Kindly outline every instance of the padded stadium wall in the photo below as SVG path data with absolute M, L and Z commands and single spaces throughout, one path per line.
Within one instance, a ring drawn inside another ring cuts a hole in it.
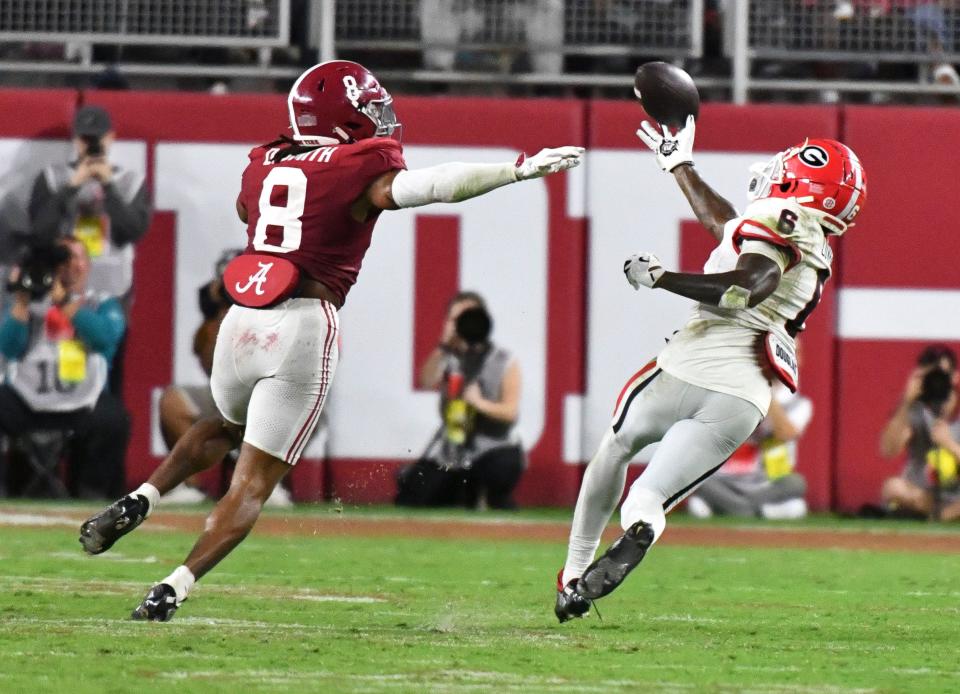
M 521 505 L 567 505 L 574 501 L 583 467 L 603 433 L 619 389 L 686 319 L 687 301 L 661 292 L 636 293 L 622 280 L 621 260 L 631 252 L 653 250 L 671 267 L 697 271 L 712 247 L 712 239 L 693 218 L 682 196 L 632 134 L 644 114 L 634 102 L 397 97 L 406 157 L 410 168 L 451 160 L 498 161 L 547 146 L 579 144 L 589 147 L 586 165 L 567 174 L 511 186 L 461 205 L 432 207 L 383 214 L 359 280 L 342 312 L 342 360 L 327 408 L 329 431 L 326 461 L 316 440 L 293 473 L 294 493 L 299 499 L 338 498 L 348 503 L 390 500 L 396 469 L 420 454 L 438 422 L 436 396 L 415 388 L 416 369 L 439 338 L 446 299 L 459 288 L 478 290 L 488 298 L 495 321 L 494 339 L 517 353 L 524 373 L 520 430 L 531 462 L 517 494 Z M 800 469 L 808 478 L 811 507 L 853 509 L 876 498 L 881 480 L 899 469 L 899 462 L 878 460 L 877 433 L 897 399 L 916 352 L 926 341 L 960 341 L 960 303 L 954 267 L 960 243 L 951 236 L 948 176 L 960 137 L 960 114 L 950 110 L 853 107 L 707 105 L 698 120 L 697 168 L 738 206 L 744 206 L 748 165 L 808 136 L 844 138 L 861 156 L 869 175 L 869 201 L 861 220 L 838 245 L 834 276 L 803 337 L 801 390 L 815 401 L 814 420 L 800 447 Z M 41 165 L 68 157 L 69 122 L 77 103 L 97 103 L 111 111 L 119 138 L 113 158 L 146 173 L 156 209 L 152 228 L 137 249 L 135 293 L 125 364 L 125 397 L 135 425 L 127 463 L 130 484 L 144 480 L 164 454 L 156 424 L 156 393 L 169 382 L 200 383 L 204 377 L 191 353 L 192 334 L 200 320 L 195 290 L 210 277 L 220 251 L 245 244 L 244 226 L 235 219 L 234 202 L 248 149 L 285 131 L 285 102 L 281 96 L 35 91 L 0 91 L 0 181 L 6 227 L 23 227 L 16 211 Z M 648 449 L 630 471 L 638 475 Z M 918 136 L 937 132 L 937 145 Z

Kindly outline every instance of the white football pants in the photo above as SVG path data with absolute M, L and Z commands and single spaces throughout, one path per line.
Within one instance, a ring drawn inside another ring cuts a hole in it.
M 755 429 L 763 416 L 753 404 L 740 398 L 695 386 L 664 372 L 651 363 L 628 383 L 618 401 L 611 427 L 602 439 L 599 449 L 587 468 L 577 501 L 562 580 L 565 586 L 572 578 L 578 578 L 594 558 L 602 533 L 623 493 L 628 464 L 641 449 L 654 442 L 659 445 L 647 467 L 633 484 L 621 508 L 621 525 L 625 530 L 640 519 L 653 526 L 655 542 L 665 528 L 665 514 L 721 466 Z
M 222 416 L 232 423 L 245 426 L 244 441 L 292 465 L 298 461 L 316 426 L 338 362 L 339 318 L 334 304 L 318 299 L 297 298 L 287 300 L 270 309 L 253 309 L 235 305 L 230 308 L 220 327 L 215 350 L 211 381 L 212 394 Z

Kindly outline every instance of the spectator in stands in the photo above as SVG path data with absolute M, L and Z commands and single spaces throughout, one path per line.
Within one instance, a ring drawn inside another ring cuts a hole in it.
M 14 299 L 0 322 L 0 352 L 8 362 L 6 382 L 0 386 L 0 433 L 12 437 L 38 430 L 57 430 L 70 433 L 72 454 L 69 473 L 71 490 L 81 498 L 113 498 L 125 489 L 124 462 L 130 428 L 128 416 L 119 400 L 105 388 L 111 364 L 125 329 L 124 311 L 118 299 L 94 292 L 88 286 L 90 263 L 84 242 L 68 236 L 50 246 L 33 248 L 21 264 L 12 269 L 8 283 Z
M 213 398 L 208 380 L 201 385 L 170 385 L 162 393 L 159 405 L 161 434 L 170 450 L 192 425 L 201 419 L 220 416 Z M 199 306 L 204 318 L 193 337 L 193 351 L 208 379 L 212 369 L 214 349 L 220 324 L 232 303 L 221 279 L 228 262 L 241 253 L 243 249 L 232 249 L 224 252 L 215 265 L 213 279 L 200 287 L 198 292 Z M 208 499 L 207 494 L 200 488 L 201 480 L 195 476 L 170 491 L 162 498 L 169 503 L 184 504 L 202 503 Z M 290 507 L 293 503 L 288 490 L 280 483 L 265 503 L 268 507 Z M 233 452 L 226 458 L 232 460 Z
M 562 49 L 564 41 L 564 0 L 530 0 L 526 2 L 515 3 L 509 6 L 513 21 L 521 27 L 527 43 L 530 67 L 533 72 L 557 75 L 562 72 L 564 60 Z
M 809 398 L 790 392 L 785 386 L 779 385 L 774 388 L 768 414 L 745 444 L 738 449 L 717 473 L 705 481 L 688 501 L 688 511 L 694 516 L 704 518 L 714 515 L 728 515 L 774 519 L 793 519 L 805 517 L 807 510 L 805 499 L 806 481 L 796 470 L 797 443 L 812 418 L 812 403 Z
M 146 232 L 150 222 L 150 211 L 143 174 L 123 169 L 110 161 L 110 153 L 115 137 L 110 117 L 106 110 L 97 106 L 85 106 L 77 111 L 73 124 L 75 160 L 46 167 L 35 179 L 29 209 L 35 243 L 48 243 L 65 236 L 75 237 L 85 245 L 91 261 L 90 290 L 126 299 L 132 286 L 134 245 Z
M 525 467 L 524 452 L 514 429 L 519 413 L 521 382 L 520 366 L 509 352 L 491 342 L 492 320 L 481 296 L 474 292 L 461 292 L 454 296 L 449 305 L 441 341 L 422 367 L 419 382 L 421 388 L 439 390 L 442 422 L 421 459 L 403 470 L 398 477 L 397 504 L 417 506 L 462 505 L 472 508 L 514 509 L 513 491 Z
M 946 55 L 954 52 L 953 37 L 949 29 L 943 3 L 939 0 L 918 0 L 914 2 L 907 2 L 906 15 L 914 25 L 918 47 L 924 47 L 931 57 L 937 61 L 932 64 L 931 77 L 935 83 L 956 87 L 960 85 L 960 76 L 953 65 L 945 59 Z
M 901 514 L 912 514 L 947 521 L 960 518 L 960 481 L 958 477 L 958 461 L 960 457 L 960 424 L 957 420 L 957 396 L 955 388 L 958 381 L 957 354 L 947 346 L 934 344 L 926 347 L 919 355 L 915 367 L 908 378 L 900 402 L 881 433 L 880 451 L 883 458 L 893 458 L 907 452 L 906 463 L 900 475 L 886 479 L 882 488 L 882 497 L 888 511 Z
M 949 86 L 960 86 L 960 76 L 954 66 L 945 57 L 954 52 L 954 38 L 945 9 L 945 3 L 941 0 L 837 0 L 832 16 L 843 25 L 854 20 L 858 13 L 867 16 L 871 21 L 867 28 L 858 30 L 868 34 L 881 46 L 887 41 L 890 51 L 903 50 L 902 43 L 910 43 L 909 28 L 912 26 L 917 51 L 923 51 L 930 57 L 929 70 L 926 74 L 936 83 Z
M 435 70 L 472 69 L 480 68 L 509 71 L 518 65 L 516 49 L 492 49 L 488 51 L 463 50 L 455 48 L 458 43 L 489 43 L 495 46 L 506 44 L 521 46 L 526 42 L 530 69 L 535 72 L 559 74 L 563 69 L 564 13 L 564 0 L 527 0 L 523 2 L 495 3 L 484 0 L 422 0 L 420 5 L 421 37 L 425 45 L 424 62 L 426 68 Z
M 120 298 L 128 318 L 133 276 L 134 246 L 147 231 L 151 216 L 143 174 L 123 169 L 110 161 L 110 153 L 115 137 L 110 116 L 102 107 L 89 105 L 77 110 L 73 125 L 73 145 L 76 157 L 74 161 L 50 165 L 35 178 L 29 206 L 34 243 L 49 243 L 63 236 L 74 236 L 85 245 L 91 261 L 90 287 L 92 291 Z M 116 395 L 122 391 L 123 359 L 125 341 L 121 342 L 111 375 L 110 388 Z
M 421 38 L 426 48 L 423 52 L 424 65 L 427 69 L 448 71 L 454 69 L 458 56 L 456 45 L 461 42 L 475 39 L 483 29 L 484 16 L 478 0 L 421 0 L 420 7 Z

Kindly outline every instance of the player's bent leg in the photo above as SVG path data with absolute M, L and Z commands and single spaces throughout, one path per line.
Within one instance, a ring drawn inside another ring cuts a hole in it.
M 176 443 L 199 418 L 199 414 L 181 387 L 172 385 L 164 389 L 160 397 L 159 403 L 160 431 L 168 450 L 172 450 Z
M 152 589 L 130 616 L 137 620 L 167 621 L 188 596 L 194 582 L 206 574 L 234 549 L 249 534 L 260 514 L 265 502 L 281 479 L 291 467 L 276 456 L 265 452 L 245 442 L 242 447 L 228 492 L 217 504 L 206 522 L 204 531 L 182 565 Z
M 609 429 L 593 458 L 588 465 L 584 475 L 574 513 L 568 544 L 568 551 L 561 582 L 565 586 L 580 576 L 593 559 L 600 542 L 601 536 L 623 493 L 628 463 L 635 453 L 634 448 Z
M 599 557 L 585 569 L 576 587 L 576 591 L 585 598 L 593 600 L 603 597 L 613 591 L 642 560 L 650 547 L 662 531 L 665 523 L 661 500 L 654 494 L 643 491 L 636 493 L 631 489 L 632 505 L 631 513 L 642 517 L 625 529 L 625 533 L 620 537 Z
M 221 462 L 228 453 L 240 446 L 243 433 L 243 426 L 232 423 L 220 417 L 211 417 L 197 421 L 177 442 L 168 456 L 149 477 L 148 482 L 163 495 L 192 476 L 208 469 Z
M 203 471 L 221 461 L 228 452 L 239 445 L 242 429 L 219 418 L 215 417 L 202 420 L 193 425 L 179 441 L 161 465 L 156 469 L 147 482 L 129 494 L 119 499 L 97 514 L 88 519 L 81 525 L 79 541 L 88 554 L 99 554 L 108 550 L 121 538 L 135 529 L 152 513 L 159 501 L 160 496 L 193 475 Z
M 564 594 L 573 590 L 582 573 L 592 561 L 600 542 L 601 535 L 623 493 L 628 463 L 640 448 L 659 439 L 672 422 L 670 411 L 671 391 L 677 380 L 660 372 L 651 364 L 631 380 L 624 389 L 615 409 L 613 422 L 587 468 L 579 494 L 569 540 L 567 556 L 561 576 L 555 611 L 561 622 L 577 614 L 569 614 L 565 606 L 567 601 Z
M 207 573 L 247 536 L 260 514 L 264 503 L 291 466 L 272 454 L 263 451 L 248 443 L 244 443 L 227 493 L 216 506 L 207 520 L 204 532 L 200 537 L 184 563 L 197 580 Z
M 573 618 L 583 616 L 589 611 L 590 601 L 579 593 L 580 576 L 593 559 L 600 542 L 601 536 L 624 490 L 627 466 L 635 451 L 610 429 L 603 439 L 597 452 L 588 465 L 579 493 L 568 543 L 567 557 L 558 578 L 555 614 L 561 623 Z
M 611 547 L 585 570 L 578 585 L 578 591 L 585 597 L 594 599 L 611 593 L 643 559 L 665 528 L 665 514 L 721 466 L 726 459 L 747 439 L 762 418 L 760 411 L 746 400 L 696 388 L 701 393 L 688 392 L 683 399 L 691 405 L 690 419 L 684 419 L 670 427 L 646 469 L 632 486 L 621 508 L 621 525 L 625 532 Z
M 257 379 L 251 376 L 245 380 L 240 377 L 237 363 L 230 345 L 239 329 L 242 313 L 233 306 L 222 322 L 218 334 L 211 377 L 211 390 L 218 408 L 223 417 L 203 419 L 193 424 L 179 440 L 165 460 L 144 484 L 88 520 L 81 526 L 80 541 L 87 553 L 96 554 L 106 551 L 119 539 L 142 523 L 156 506 L 161 495 L 169 491 L 192 475 L 207 469 L 221 460 L 231 450 L 239 445 L 245 414 Z

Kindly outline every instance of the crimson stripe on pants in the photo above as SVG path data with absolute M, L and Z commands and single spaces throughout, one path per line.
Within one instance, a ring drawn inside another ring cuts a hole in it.
M 322 362 L 322 373 L 320 387 L 316 402 L 310 414 L 298 433 L 285 458 L 286 464 L 291 464 L 301 443 L 306 444 L 306 433 L 311 427 L 314 420 L 318 413 L 326 391 L 329 371 L 328 367 L 330 350 L 335 338 L 335 320 L 331 316 L 327 303 L 322 300 L 321 305 L 327 321 L 327 333 L 324 344 Z

